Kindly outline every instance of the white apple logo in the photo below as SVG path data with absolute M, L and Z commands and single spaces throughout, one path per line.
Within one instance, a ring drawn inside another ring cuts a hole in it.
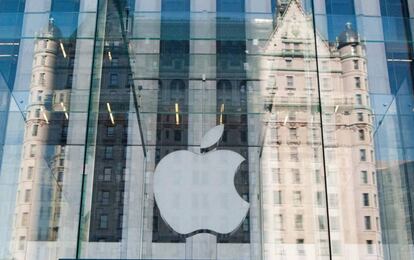
M 188 234 L 200 230 L 208 230 L 222 234 L 230 233 L 240 226 L 248 211 L 250 205 L 240 197 L 234 185 L 234 176 L 239 166 L 245 159 L 240 155 L 232 151 L 211 149 L 218 144 L 224 130 L 224 125 L 218 125 L 210 130 L 203 138 L 200 148 L 206 152 L 199 154 L 184 150 L 173 152 L 164 157 L 157 166 L 154 175 L 154 195 L 162 217 L 169 226 L 179 234 Z

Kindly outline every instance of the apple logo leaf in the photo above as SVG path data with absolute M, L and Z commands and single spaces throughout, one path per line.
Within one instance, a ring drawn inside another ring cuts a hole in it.
M 203 136 L 200 146 L 201 151 L 205 150 L 209 150 L 209 149 L 217 144 L 220 140 L 223 134 L 224 130 L 224 125 L 222 124 L 216 126 L 211 129 Z

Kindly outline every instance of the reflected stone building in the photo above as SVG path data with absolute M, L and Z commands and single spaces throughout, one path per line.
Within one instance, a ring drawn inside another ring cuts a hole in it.
M 49 24 L 38 36 L 35 41 L 32 73 L 31 78 L 29 99 L 27 109 L 22 158 L 19 175 L 18 193 L 16 203 L 13 231 L 13 245 L 11 249 L 14 259 L 27 259 L 25 255 L 30 254 L 34 259 L 40 256 L 41 248 L 48 245 L 48 241 L 56 241 L 58 237 L 59 225 L 61 210 L 62 188 L 65 170 L 65 151 L 67 135 L 67 126 L 69 115 L 70 90 L 72 82 L 73 55 L 70 43 L 59 41 L 60 31 L 55 25 L 53 19 L 50 19 Z
M 266 46 L 263 60 L 264 68 L 263 89 L 268 115 L 265 120 L 267 125 L 262 155 L 263 237 L 265 259 L 313 259 L 329 255 L 329 238 L 333 256 L 337 259 L 381 259 L 381 240 L 373 142 L 372 112 L 370 108 L 364 51 L 364 46 L 349 24 L 338 38 L 335 47 L 325 43 L 318 34 L 314 37 L 311 17 L 306 16 L 300 5 L 295 1 L 291 1 L 277 21 L 276 28 Z M 331 236 L 326 233 L 329 227 Z M 319 94 L 322 100 L 320 104 Z

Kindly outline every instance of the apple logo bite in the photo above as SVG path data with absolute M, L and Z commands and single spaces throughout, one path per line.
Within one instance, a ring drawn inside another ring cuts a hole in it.
M 154 175 L 154 196 L 163 219 L 173 230 L 180 234 L 189 234 L 199 230 L 208 230 L 216 233 L 225 234 L 231 233 L 240 226 L 248 211 L 250 205 L 239 196 L 234 184 L 234 177 L 240 164 L 245 160 L 242 156 L 235 152 L 227 150 L 216 150 L 215 147 L 219 142 L 224 130 L 224 125 L 218 125 L 208 131 L 202 140 L 200 147 L 201 153 L 199 154 L 184 150 L 173 152 L 164 157 L 157 166 Z

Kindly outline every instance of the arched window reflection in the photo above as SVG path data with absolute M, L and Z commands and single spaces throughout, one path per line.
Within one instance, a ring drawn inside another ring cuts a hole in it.
M 185 84 L 183 80 L 180 80 L 176 79 L 171 81 L 169 91 L 170 89 L 170 100 L 174 102 L 178 102 L 184 105 L 186 98 Z

